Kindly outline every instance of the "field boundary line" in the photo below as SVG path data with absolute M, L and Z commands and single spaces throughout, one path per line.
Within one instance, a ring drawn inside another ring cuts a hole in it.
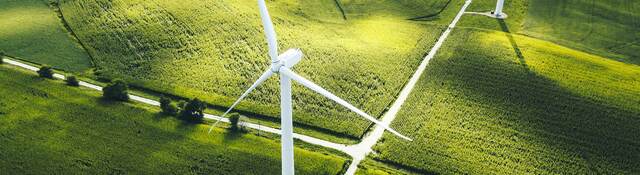
M 404 87 L 388 111 L 382 116 L 382 123 L 389 126 L 395 118 L 397 114 L 422 75 L 431 59 L 435 57 L 435 56 L 459 21 L 466 11 L 467 7 L 471 4 L 472 0 L 467 0 L 453 20 L 439 38 L 427 55 L 423 59 L 416 71 Z M 385 130 L 381 125 L 376 125 L 374 130 L 373 130 L 358 144 L 348 146 L 348 150 L 354 153 L 352 162 L 345 174 L 348 175 L 352 175 L 356 173 L 359 163 L 365 159 L 367 155 L 373 151 L 372 148 L 383 136 Z

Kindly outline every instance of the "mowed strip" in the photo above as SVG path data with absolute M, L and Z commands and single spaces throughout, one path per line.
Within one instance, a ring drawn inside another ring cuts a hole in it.
M 102 100 L 98 91 L 69 87 L 60 82 L 38 78 L 35 74 L 0 65 L 0 96 L 9 98 L 0 98 L 0 172 L 15 174 L 31 173 L 38 174 L 56 173 L 65 174 L 87 173 L 94 174 L 122 173 L 141 174 L 190 174 L 276 174 L 280 173 L 280 146 L 278 142 L 251 134 L 232 134 L 220 129 L 211 135 L 207 134 L 207 126 L 187 124 L 173 118 L 160 115 L 155 107 L 131 103 L 119 103 Z M 342 169 L 345 159 L 334 155 L 300 149 L 296 149 L 297 174 L 336 174 Z

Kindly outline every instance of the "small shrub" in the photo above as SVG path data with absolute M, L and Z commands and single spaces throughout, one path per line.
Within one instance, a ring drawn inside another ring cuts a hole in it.
M 47 65 L 43 65 L 37 72 L 41 78 L 42 77 L 52 79 L 53 79 L 53 73 L 54 75 L 52 67 Z
M 79 86 L 79 82 L 75 76 L 71 75 L 69 76 L 67 76 L 65 81 L 67 85 L 77 87 Z
M 160 107 L 162 111 L 162 113 L 168 115 L 172 116 L 176 116 L 178 114 L 179 110 L 178 106 L 174 103 L 172 103 L 171 99 L 168 98 L 163 96 L 160 100 Z
M 184 109 L 187 103 L 186 101 L 182 100 L 181 100 L 177 102 L 177 106 L 181 109 Z
M 231 124 L 231 130 L 236 131 L 242 130 L 242 128 L 239 124 L 242 120 L 242 116 L 240 114 L 236 113 L 231 113 L 229 117 L 229 120 Z
M 201 122 L 202 122 L 204 116 L 203 112 L 206 106 L 204 102 L 203 102 L 197 98 L 192 99 L 192 100 L 185 104 L 181 112 L 180 111 L 180 116 L 183 120 L 196 123 Z
M 124 81 L 116 79 L 117 80 L 112 81 L 110 84 L 103 88 L 103 97 L 107 99 L 115 100 L 120 101 L 127 101 L 129 100 L 128 91 L 128 85 Z

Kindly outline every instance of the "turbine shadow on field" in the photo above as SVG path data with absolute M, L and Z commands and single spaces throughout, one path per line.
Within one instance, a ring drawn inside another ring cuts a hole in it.
M 603 173 L 610 171 L 620 170 L 628 172 L 638 172 L 640 157 L 640 139 L 639 118 L 640 112 L 600 101 L 596 101 L 589 97 L 584 97 L 558 85 L 555 81 L 519 68 L 511 63 L 502 55 L 490 55 L 502 48 L 490 49 L 495 52 L 486 52 L 457 48 L 456 51 L 463 52 L 449 59 L 445 69 L 436 69 L 441 72 L 435 74 L 449 74 L 452 79 L 443 80 L 463 93 L 462 97 L 483 104 L 491 104 L 490 107 L 480 106 L 480 108 L 494 108 L 504 114 L 489 117 L 498 118 L 505 123 L 515 123 L 501 126 L 516 130 L 515 137 L 529 141 L 544 143 L 548 147 L 555 151 L 563 153 L 565 159 L 550 159 L 546 157 L 537 157 L 535 159 L 549 161 L 553 160 L 560 161 L 552 167 L 536 167 L 554 172 L 558 168 L 566 166 L 575 166 L 574 161 L 584 161 L 588 164 L 585 168 L 592 172 Z M 544 155 L 531 150 L 527 150 L 521 154 Z M 477 55 L 482 56 L 474 59 L 464 59 L 464 55 Z M 511 38 L 512 44 L 516 43 Z M 477 79 L 483 77 L 481 81 Z
M 509 40 L 511 45 L 515 52 L 518 59 L 521 64 L 525 69 L 529 70 L 528 66 L 526 62 L 523 54 L 513 36 L 513 35 L 509 29 L 509 28 L 505 22 L 504 19 L 496 19 L 500 25 L 501 28 L 504 33 L 505 31 L 505 34 Z
M 334 0 L 334 2 L 335 2 L 338 9 L 341 13 L 344 20 L 347 20 L 346 14 L 340 2 L 338 1 L 340 0 Z

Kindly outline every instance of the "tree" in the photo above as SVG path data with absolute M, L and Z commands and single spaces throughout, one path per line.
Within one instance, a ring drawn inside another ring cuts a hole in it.
M 5 54 L 4 51 L 0 51 L 0 64 L 3 64 L 4 62 L 3 57 L 4 59 Z
M 71 75 L 69 76 L 67 76 L 65 81 L 67 85 L 77 87 L 79 86 L 79 82 L 75 76 Z
M 178 114 L 179 110 L 178 106 L 174 103 L 172 103 L 171 99 L 168 98 L 163 96 L 160 100 L 160 107 L 162 111 L 162 113 L 167 114 L 165 115 L 175 116 Z
M 239 124 L 242 120 L 242 116 L 240 114 L 236 113 L 231 113 L 229 117 L 229 120 L 231 124 L 231 128 L 230 129 L 234 131 L 237 131 L 242 129 L 240 125 Z
M 47 65 L 43 65 L 37 72 L 41 78 L 42 77 L 52 79 L 53 79 L 53 73 L 54 75 L 52 67 Z
M 113 81 L 110 84 L 103 88 L 103 97 L 107 99 L 115 100 L 120 101 L 127 101 L 129 100 L 128 91 L 128 85 L 122 80 L 117 79 Z
M 206 106 L 204 102 L 203 102 L 197 98 L 194 98 L 185 104 L 181 112 L 180 113 L 181 118 L 186 121 L 193 122 L 195 123 L 202 122 L 204 116 L 203 112 Z

